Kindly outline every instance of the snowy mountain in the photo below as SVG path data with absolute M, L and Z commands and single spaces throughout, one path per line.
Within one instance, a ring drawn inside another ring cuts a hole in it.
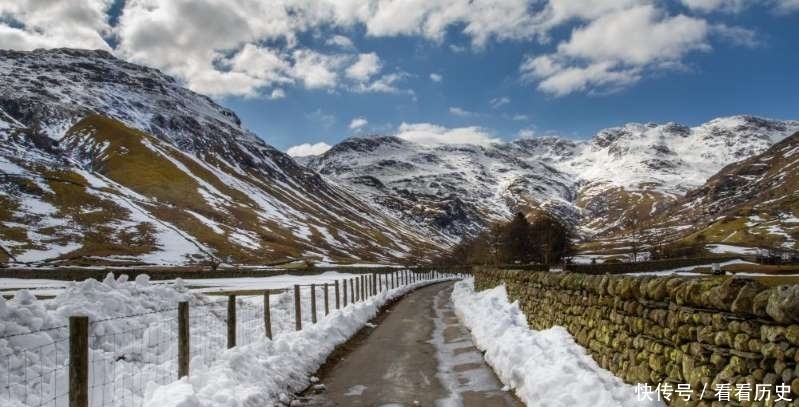
M 657 224 L 669 230 L 685 230 L 684 239 L 688 241 L 708 241 L 738 245 L 750 245 L 796 249 L 799 238 L 799 162 L 799 132 L 774 145 L 762 153 L 727 166 L 700 187 L 690 191 L 656 219 Z
M 397 261 L 413 250 L 439 250 L 447 240 L 431 228 L 412 228 L 373 205 L 362 201 L 305 168 L 241 127 L 238 116 L 207 98 L 187 90 L 161 72 L 122 61 L 105 52 L 63 49 L 27 52 L 0 51 L 0 247 L 0 261 L 66 261 L 89 264 L 108 261 L 155 264 L 197 262 L 219 259 L 258 264 L 307 256 L 342 261 Z
M 464 145 L 421 145 L 391 136 L 349 138 L 308 163 L 311 168 L 396 213 L 421 225 L 433 223 L 452 236 L 476 230 L 497 219 L 506 219 L 515 211 L 545 210 L 554 213 L 574 226 L 586 237 L 601 237 L 621 229 L 620 220 L 635 212 L 647 217 L 666 209 L 688 191 L 701 185 L 726 165 L 762 152 L 799 129 L 799 122 L 770 120 L 747 116 L 737 116 L 715 120 L 692 128 L 676 124 L 633 124 L 602 130 L 590 140 L 578 141 L 553 137 L 522 139 L 486 146 Z

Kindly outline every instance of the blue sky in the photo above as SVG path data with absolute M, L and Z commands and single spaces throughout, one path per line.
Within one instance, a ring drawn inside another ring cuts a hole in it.
M 325 143 L 292 150 L 296 153 L 318 152 L 350 135 L 380 133 L 433 142 L 489 142 L 525 136 L 551 134 L 586 139 L 600 129 L 629 122 L 678 122 L 695 125 L 723 115 L 750 114 L 776 118 L 799 118 L 799 84 L 795 72 L 799 62 L 799 0 L 691 0 L 669 1 L 635 0 L 340 0 L 336 1 L 176 0 L 157 2 L 146 0 L 89 0 L 78 5 L 60 2 L 47 6 L 24 2 L 0 5 L 0 47 L 23 49 L 63 46 L 109 49 L 121 58 L 163 69 L 196 91 L 210 95 L 239 114 L 246 126 L 283 151 L 297 145 Z

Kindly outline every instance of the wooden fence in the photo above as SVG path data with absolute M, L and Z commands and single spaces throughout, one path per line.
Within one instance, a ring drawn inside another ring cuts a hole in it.
M 383 292 L 420 282 L 433 281 L 444 278 L 462 277 L 462 274 L 444 273 L 436 271 L 417 272 L 406 269 L 380 273 L 362 274 L 351 278 L 332 281 L 328 283 L 295 285 L 291 288 L 263 291 L 263 331 L 266 338 L 273 339 L 272 312 L 269 298 L 276 293 L 293 292 L 295 329 L 299 331 L 303 329 L 302 300 L 302 290 L 310 290 L 310 314 L 312 324 L 317 323 L 320 312 L 327 315 L 336 310 L 368 299 Z M 90 329 L 92 323 L 87 316 L 76 315 L 69 318 L 68 407 L 90 407 L 90 379 L 92 362 L 89 357 L 91 337 Z M 191 325 L 190 320 L 191 308 L 189 302 L 179 302 L 177 309 L 177 368 L 175 379 L 189 376 L 191 372 Z M 227 296 L 227 316 L 226 320 L 227 348 L 237 347 L 237 296 L 232 294 Z M 322 291 L 324 305 L 317 304 L 317 289 Z

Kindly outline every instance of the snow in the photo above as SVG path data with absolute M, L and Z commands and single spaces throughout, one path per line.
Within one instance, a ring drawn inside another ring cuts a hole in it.
M 294 284 L 318 284 L 329 283 L 335 280 L 351 278 L 357 276 L 357 274 L 334 272 L 326 272 L 319 274 L 297 275 L 286 274 L 268 277 L 252 277 L 230 278 L 208 279 L 186 279 L 185 282 L 188 286 L 201 287 L 194 290 L 200 292 L 227 291 L 234 289 L 275 289 L 289 287 Z
M 652 401 L 639 401 L 634 387 L 626 384 L 609 372 L 601 368 L 581 346 L 577 344 L 565 328 L 558 326 L 540 331 L 530 329 L 525 316 L 520 310 L 518 302 L 509 303 L 504 285 L 478 293 L 474 291 L 472 278 L 456 283 L 452 296 L 456 313 L 461 322 L 470 329 L 475 345 L 485 352 L 485 360 L 495 371 L 502 382 L 515 392 L 518 397 L 528 406 L 578 407 L 607 407 L 622 406 L 626 407 L 663 406 L 663 404 Z
M 262 296 L 238 297 L 238 347 L 225 351 L 226 332 L 225 328 L 226 298 L 215 298 L 186 290 L 187 282 L 181 280 L 153 285 L 144 274 L 129 282 L 125 275 L 115 278 L 110 274 L 102 282 L 94 280 L 66 283 L 63 291 L 51 300 L 38 300 L 27 290 L 18 291 L 10 302 L 0 297 L 0 376 L 0 406 L 33 406 L 44 404 L 59 407 L 67 406 L 68 318 L 73 315 L 87 315 L 90 320 L 90 405 L 118 405 L 170 407 L 221 407 L 251 405 L 270 406 L 308 385 L 312 375 L 335 347 L 345 341 L 373 317 L 383 304 L 426 282 L 390 290 L 319 317 L 319 324 L 310 324 L 310 291 L 302 290 L 303 331 L 294 331 L 293 294 L 289 292 L 271 295 L 273 341 L 264 336 Z M 177 329 L 176 306 L 179 301 L 190 301 L 191 363 L 191 378 L 175 381 L 177 369 Z M 323 292 L 317 289 L 317 304 L 322 315 Z M 329 281 L 342 275 L 326 274 L 316 278 Z M 286 283 L 304 282 L 308 280 L 282 281 Z M 9 285 L 16 285 L 15 281 L 3 281 Z
M 644 272 L 624 273 L 624 275 L 633 276 L 667 276 L 671 275 L 694 276 L 701 276 L 707 274 L 700 273 L 693 271 L 697 268 L 711 268 L 715 263 L 711 262 L 703 265 L 696 265 L 651 272 Z M 719 263 L 718 264 L 722 267 L 729 265 L 742 264 L 748 264 L 753 265 L 757 264 L 737 259 Z
M 729 253 L 745 255 L 757 255 L 758 249 L 753 247 L 738 246 L 734 245 L 720 244 L 712 244 L 706 246 L 707 250 L 712 253 L 718 254 L 723 253 Z
M 193 371 L 188 380 L 181 380 L 157 389 L 145 402 L 145 406 L 174 407 L 272 406 L 289 399 L 288 395 L 299 391 L 312 384 L 311 375 L 318 369 L 335 347 L 343 343 L 375 316 L 382 305 L 416 287 L 427 284 L 427 281 L 383 292 L 364 301 L 351 304 L 341 310 L 334 310 L 327 316 L 321 318 L 317 324 L 304 326 L 302 331 L 287 332 L 277 336 L 272 340 L 263 339 L 247 345 L 224 351 L 212 365 L 198 371 Z

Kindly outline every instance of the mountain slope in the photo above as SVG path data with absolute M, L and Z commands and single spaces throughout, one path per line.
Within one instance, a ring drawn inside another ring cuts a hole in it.
M 712 177 L 702 186 L 690 191 L 671 208 L 654 221 L 657 225 L 674 230 L 683 230 L 687 241 L 710 242 L 796 249 L 799 238 L 799 169 L 799 132 L 774 145 L 764 152 L 728 166 Z
M 390 136 L 349 138 L 323 154 L 308 161 L 309 167 L 396 213 L 420 224 L 432 223 L 454 238 L 463 233 L 470 233 L 495 220 L 506 219 L 515 211 L 546 210 L 567 221 L 586 239 L 612 236 L 624 228 L 622 220 L 632 215 L 648 217 L 654 216 L 670 207 L 686 192 L 701 185 L 724 166 L 761 152 L 799 129 L 799 122 L 769 120 L 745 115 L 718 119 L 693 128 L 671 123 L 662 125 L 634 123 L 601 131 L 589 141 L 576 141 L 554 137 L 523 139 L 486 146 L 462 145 L 421 145 Z
M 75 50 L 32 51 L 28 52 L 0 51 L 0 183 L 2 255 L 20 261 L 65 260 L 85 262 L 180 263 L 220 259 L 257 264 L 309 256 L 340 261 L 398 261 L 413 250 L 438 251 L 443 240 L 435 231 L 411 227 L 329 183 L 242 128 L 236 115 L 207 98 L 186 90 L 160 72 L 121 61 L 104 52 Z

